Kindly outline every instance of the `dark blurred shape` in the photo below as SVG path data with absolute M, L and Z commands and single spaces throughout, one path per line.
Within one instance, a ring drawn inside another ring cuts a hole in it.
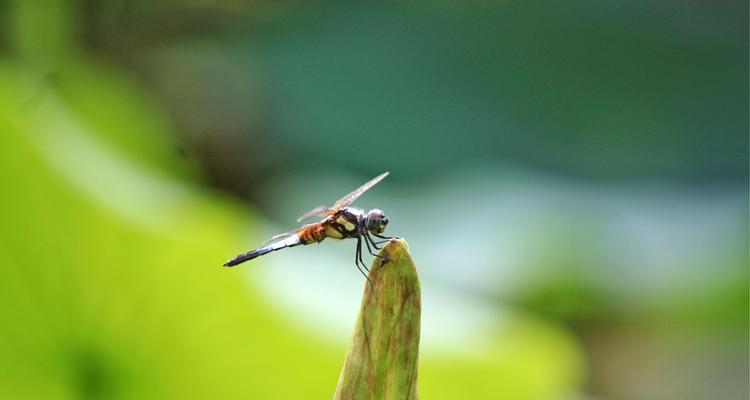
M 74 375 L 75 389 L 77 393 L 77 398 L 84 400 L 93 399 L 105 399 L 114 398 L 118 391 L 113 380 L 116 375 L 110 371 L 107 364 L 109 357 L 101 357 L 92 349 L 81 349 L 74 352 L 71 356 L 71 373 Z
M 401 177 L 429 176 L 463 160 L 510 161 L 553 171 L 600 179 L 656 179 L 744 181 L 747 175 L 747 95 L 746 4 L 741 2 L 674 4 L 631 1 L 626 3 L 464 3 L 457 5 L 430 2 L 415 4 L 336 3 L 329 5 L 280 7 L 266 3 L 219 3 L 213 5 L 170 3 L 148 8 L 145 2 L 93 3 L 96 46 L 137 67 L 168 102 L 187 142 L 198 149 L 217 185 L 248 195 L 263 175 L 307 166 L 374 172 L 386 165 Z M 100 23 L 118 18 L 136 22 L 127 26 Z M 206 145 L 221 151 L 201 151 Z

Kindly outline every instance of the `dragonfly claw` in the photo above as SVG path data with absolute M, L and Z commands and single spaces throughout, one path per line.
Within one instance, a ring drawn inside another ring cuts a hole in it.
M 388 256 L 382 256 L 380 260 L 380 266 L 383 267 L 386 263 L 390 262 L 390 260 Z

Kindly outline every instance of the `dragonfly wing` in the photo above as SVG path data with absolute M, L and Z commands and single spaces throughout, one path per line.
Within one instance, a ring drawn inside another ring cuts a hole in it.
M 317 225 L 319 223 L 309 223 L 293 230 L 275 235 L 261 244 L 264 245 L 274 242 L 280 239 L 286 238 L 297 235 L 300 232 L 309 227 L 313 225 Z
M 293 230 L 275 235 L 264 242 L 262 244 L 263 246 L 267 244 L 275 241 L 279 239 L 288 237 L 296 234 L 303 228 L 298 228 Z
M 348 206 L 352 203 L 365 192 L 386 177 L 390 172 L 386 172 L 374 178 L 355 190 L 338 200 L 330 210 L 338 210 Z
M 324 205 L 321 205 L 301 215 L 297 220 L 297 222 L 299 222 L 307 218 L 314 216 L 323 216 L 327 215 L 329 211 L 329 207 Z

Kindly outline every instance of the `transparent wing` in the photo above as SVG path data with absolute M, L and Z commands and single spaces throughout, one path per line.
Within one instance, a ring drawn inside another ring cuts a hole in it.
M 280 239 L 285 238 L 296 235 L 297 234 L 301 231 L 311 226 L 319 224 L 320 223 L 309 223 L 293 230 L 275 235 L 264 242 L 263 242 L 262 246 L 272 242 L 276 241 Z
M 275 241 L 279 239 L 284 238 L 295 235 L 296 234 L 303 228 L 298 228 L 293 230 L 275 235 L 262 243 L 262 246 Z
M 331 210 L 338 210 L 342 208 L 346 207 L 352 203 L 365 192 L 386 177 L 390 172 L 386 172 L 374 178 L 357 189 L 348 194 L 337 201 L 331 208 Z
M 329 207 L 324 205 L 321 205 L 301 215 L 297 220 L 297 222 L 299 222 L 307 218 L 315 216 L 323 216 L 327 215 L 329 211 Z

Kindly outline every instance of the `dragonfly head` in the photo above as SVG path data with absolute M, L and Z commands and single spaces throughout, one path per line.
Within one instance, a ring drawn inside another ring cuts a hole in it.
M 388 223 L 388 219 L 382 210 L 376 209 L 371 209 L 367 214 L 365 223 L 367 228 L 371 233 L 378 234 L 382 234 L 384 231 Z

